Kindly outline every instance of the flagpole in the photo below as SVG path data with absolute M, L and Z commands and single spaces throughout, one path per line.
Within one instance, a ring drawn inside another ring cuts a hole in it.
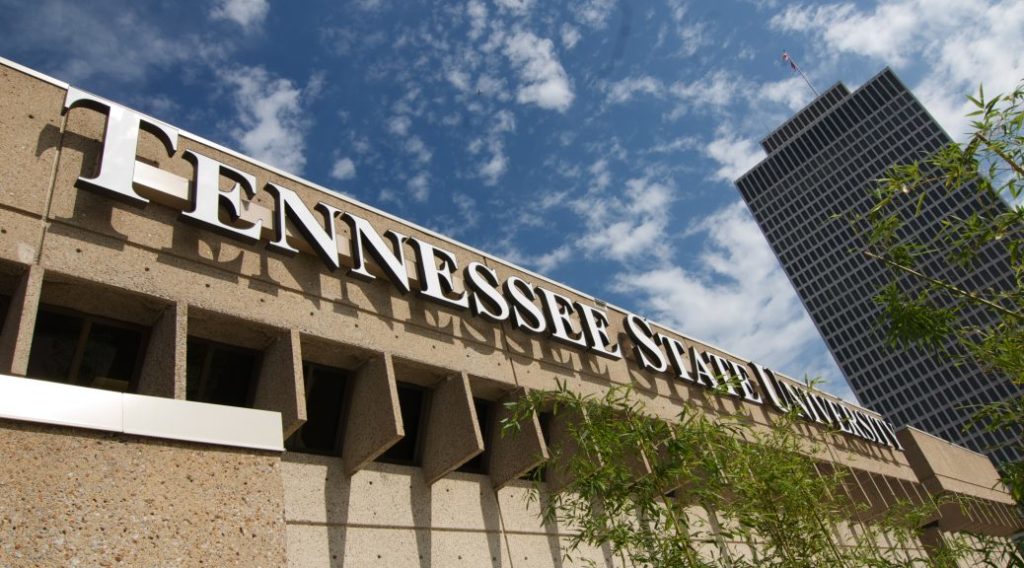
M 799 75 L 803 78 L 805 82 L 815 95 L 817 97 L 821 95 L 815 88 L 803 71 L 799 67 L 795 61 L 788 53 L 788 51 L 784 51 L 782 57 L 783 61 L 788 62 L 793 70 L 799 73 Z

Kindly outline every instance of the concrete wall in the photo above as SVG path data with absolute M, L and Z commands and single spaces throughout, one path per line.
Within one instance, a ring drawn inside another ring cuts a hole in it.
M 275 567 L 285 564 L 285 523 L 281 514 L 284 499 L 280 457 L 276 453 L 229 449 L 0 419 L 0 566 L 222 566 Z

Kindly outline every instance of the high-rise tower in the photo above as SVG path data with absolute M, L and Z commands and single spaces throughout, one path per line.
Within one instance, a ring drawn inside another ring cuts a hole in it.
M 886 69 L 852 93 L 839 82 L 761 141 L 768 156 L 735 183 L 860 402 L 887 415 L 896 423 L 914 425 L 946 439 L 989 454 L 998 463 L 1021 458 L 1012 448 L 996 448 L 1008 441 L 1004 433 L 992 434 L 963 428 L 980 404 L 1006 399 L 1020 391 L 1006 378 L 981 369 L 976 363 L 915 348 L 903 350 L 887 346 L 874 297 L 890 279 L 885 266 L 860 254 L 864 244 L 847 222 L 830 218 L 836 213 L 865 212 L 875 203 L 871 188 L 889 166 L 923 158 L 952 140 L 890 69 Z M 916 218 L 909 203 L 904 209 L 906 237 L 914 242 L 929 242 L 943 218 L 1007 207 L 1002 202 L 969 190 L 944 194 L 937 190 Z M 1005 252 L 994 246 L 983 251 L 975 265 L 966 270 L 948 263 L 941 251 L 923 259 L 919 268 L 927 274 L 975 290 L 1015 286 Z M 963 314 L 967 321 L 985 325 L 987 314 L 977 311 Z

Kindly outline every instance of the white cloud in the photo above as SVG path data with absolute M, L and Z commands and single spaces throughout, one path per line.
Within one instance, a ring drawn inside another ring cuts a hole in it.
M 622 103 L 627 102 L 633 98 L 635 94 L 641 93 L 657 97 L 662 95 L 664 88 L 660 80 L 650 76 L 635 77 L 627 78 L 612 84 L 608 87 L 608 99 L 610 103 Z
M 465 230 L 477 226 L 479 219 L 479 213 L 476 208 L 476 201 L 467 195 L 459 193 L 452 193 L 452 201 L 455 206 L 458 213 L 458 224 L 459 230 Z
M 303 116 L 302 100 L 303 94 L 290 80 L 274 77 L 262 67 L 237 68 L 222 74 L 222 80 L 234 88 L 233 98 L 239 126 L 231 130 L 231 135 L 241 146 L 245 153 L 289 172 L 301 173 L 306 161 L 304 154 L 305 145 L 304 136 L 309 121 Z
M 425 172 L 421 172 L 408 180 L 407 187 L 413 199 L 420 202 L 426 201 L 429 196 L 429 175 Z
M 577 27 L 567 23 L 563 23 L 560 29 L 560 35 L 563 46 L 567 49 L 572 49 L 578 42 L 581 38 L 581 35 Z
M 592 191 L 597 192 L 602 191 L 610 185 L 611 181 L 611 175 L 609 169 L 607 160 L 601 159 L 590 166 L 589 171 L 593 177 L 591 185 Z
M 504 134 L 514 131 L 516 126 L 514 116 L 509 110 L 501 110 L 492 117 L 492 124 L 488 132 L 486 141 L 482 139 L 476 139 L 470 143 L 468 150 L 474 154 L 479 153 L 485 144 L 490 154 L 490 158 L 481 163 L 478 170 L 478 174 L 483 180 L 486 185 L 494 186 L 507 171 L 509 159 L 504 150 Z
M 548 39 L 540 38 L 529 32 L 519 32 L 506 41 L 504 52 L 518 70 L 521 82 L 517 94 L 517 101 L 524 104 L 535 104 L 543 108 L 564 112 L 572 105 L 574 95 L 565 71 L 555 55 L 553 43 Z
M 411 125 L 411 121 L 407 116 L 399 115 L 391 118 L 388 122 L 387 128 L 391 133 L 402 137 L 407 136 Z
M 592 191 L 575 202 L 572 208 L 586 220 L 587 233 L 579 239 L 579 246 L 590 255 L 597 255 L 602 258 L 624 262 L 636 261 L 639 254 L 645 260 L 666 258 L 670 251 L 664 236 L 669 221 L 669 207 L 673 199 L 671 189 L 668 185 L 645 178 L 636 178 L 627 181 L 621 195 L 601 196 Z
M 404 149 L 413 156 L 416 162 L 421 165 L 425 164 L 431 161 L 433 155 L 431 151 L 426 145 L 420 137 L 416 136 L 410 136 L 405 142 Z
M 596 29 L 604 28 L 608 21 L 610 15 L 618 2 L 615 0 L 579 0 L 571 6 L 572 12 L 577 20 L 581 23 Z
M 680 81 L 672 84 L 669 88 L 669 93 L 678 99 L 679 104 L 670 114 L 669 118 L 674 119 L 691 111 L 705 109 L 720 110 L 726 107 L 739 97 L 747 96 L 749 87 L 746 81 L 723 70 L 717 70 L 706 75 L 700 79 L 688 83 Z
M 694 55 L 704 45 L 710 43 L 706 33 L 706 24 L 686 17 L 688 6 L 680 0 L 670 0 L 669 4 L 670 14 L 674 24 L 676 34 L 680 41 L 679 55 L 686 57 Z
M 678 266 L 668 266 L 646 271 L 622 274 L 615 279 L 613 287 L 618 292 L 635 295 L 648 316 L 686 333 L 726 347 L 740 356 L 746 357 L 801 378 L 805 371 L 795 367 L 808 359 L 812 351 L 820 348 L 817 332 L 769 247 L 742 202 L 736 202 L 707 217 L 689 231 L 706 238 L 698 257 L 700 269 L 688 270 Z
M 165 69 L 182 61 L 202 63 L 206 58 L 220 55 L 227 50 L 226 44 L 201 43 L 193 34 L 177 34 L 152 21 L 148 9 L 135 2 L 69 2 L 54 0 L 38 0 L 34 2 L 3 2 L 3 35 L 7 50 L 24 49 L 50 62 L 49 74 L 74 83 L 83 83 L 95 77 L 102 77 L 119 83 L 144 81 L 153 69 Z
M 498 5 L 500 9 L 519 14 L 524 14 L 530 11 L 534 4 L 535 0 L 494 0 L 496 5 Z
M 485 185 L 495 185 L 500 178 L 506 173 L 508 165 L 508 157 L 504 154 L 502 145 L 499 144 L 491 147 L 492 153 L 491 158 L 482 164 L 479 169 L 479 175 L 483 178 Z
M 566 261 L 570 259 L 572 255 L 572 247 L 568 245 L 563 245 L 551 251 L 533 258 L 530 264 L 537 271 L 543 274 L 551 272 Z
M 503 101 L 507 101 L 511 98 L 506 90 L 506 84 L 504 79 L 491 76 L 486 74 L 482 74 L 477 78 L 476 85 L 476 94 L 480 96 L 495 97 Z
M 705 148 L 704 153 L 720 165 L 711 178 L 731 183 L 737 179 L 765 157 L 765 153 L 759 144 L 753 140 L 739 137 L 726 129 L 720 129 L 716 136 Z
M 375 12 L 381 10 L 386 4 L 385 0 L 354 0 L 354 5 L 360 10 L 368 12 Z
M 791 6 L 771 19 L 772 28 L 788 32 L 797 31 L 809 33 L 834 54 L 855 54 L 893 65 L 898 69 L 922 63 L 927 72 L 913 91 L 953 137 L 959 137 L 967 128 L 968 121 L 964 116 L 970 109 L 963 95 L 974 91 L 981 82 L 988 93 L 1007 92 L 1024 74 L 1024 3 L 1017 0 L 896 0 L 865 9 L 847 3 L 810 6 Z
M 213 19 L 225 20 L 234 22 L 247 31 L 253 31 L 263 23 L 269 11 L 269 0 L 220 0 L 212 10 L 210 14 Z
M 447 80 L 460 91 L 464 92 L 470 90 L 470 76 L 464 71 L 457 69 L 452 69 L 446 75 Z
M 797 76 L 786 79 L 762 84 L 758 89 L 757 96 L 773 103 L 783 104 L 793 111 L 801 110 L 811 99 L 811 92 L 807 85 L 802 78 Z
M 342 181 L 356 177 L 356 168 L 354 162 L 350 158 L 346 157 L 335 161 L 330 174 L 332 178 Z
M 474 41 L 480 37 L 486 29 L 488 12 L 485 4 L 478 0 L 471 0 L 467 3 L 466 12 L 470 22 L 470 27 L 469 38 Z
M 487 248 L 494 251 L 501 257 L 514 264 L 527 267 L 541 274 L 549 274 L 567 261 L 572 258 L 573 248 L 570 244 L 563 244 L 548 252 L 534 255 L 526 253 L 514 246 L 508 238 Z
M 645 151 L 646 153 L 663 154 L 701 149 L 705 146 L 696 137 L 690 136 L 681 136 L 667 142 L 656 144 Z

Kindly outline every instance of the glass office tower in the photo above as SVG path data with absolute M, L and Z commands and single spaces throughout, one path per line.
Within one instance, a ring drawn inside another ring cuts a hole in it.
M 863 243 L 847 220 L 831 218 L 835 214 L 867 211 L 873 203 L 872 188 L 890 165 L 921 159 L 950 141 L 949 137 L 894 74 L 887 68 L 852 93 L 839 82 L 761 141 L 768 156 L 735 183 L 857 397 L 865 405 L 887 415 L 894 423 L 911 425 L 989 455 L 997 463 L 1020 459 L 1016 451 L 998 447 L 1010 441 L 1005 433 L 987 434 L 976 428 L 965 431 L 965 426 L 979 404 L 1006 399 L 1020 391 L 1005 377 L 994 374 L 954 352 L 940 356 L 920 348 L 900 349 L 887 346 L 874 295 L 891 279 L 884 264 L 861 255 Z M 943 218 L 1003 210 L 1007 205 L 967 189 L 929 199 L 919 217 L 913 217 L 911 199 L 901 213 L 906 218 L 905 238 L 927 243 Z M 917 269 L 972 290 L 1014 286 L 1006 254 L 998 245 L 982 251 L 977 263 L 967 269 L 948 264 L 941 251 L 923 259 Z M 976 311 L 962 314 L 966 321 L 986 325 L 986 314 Z

